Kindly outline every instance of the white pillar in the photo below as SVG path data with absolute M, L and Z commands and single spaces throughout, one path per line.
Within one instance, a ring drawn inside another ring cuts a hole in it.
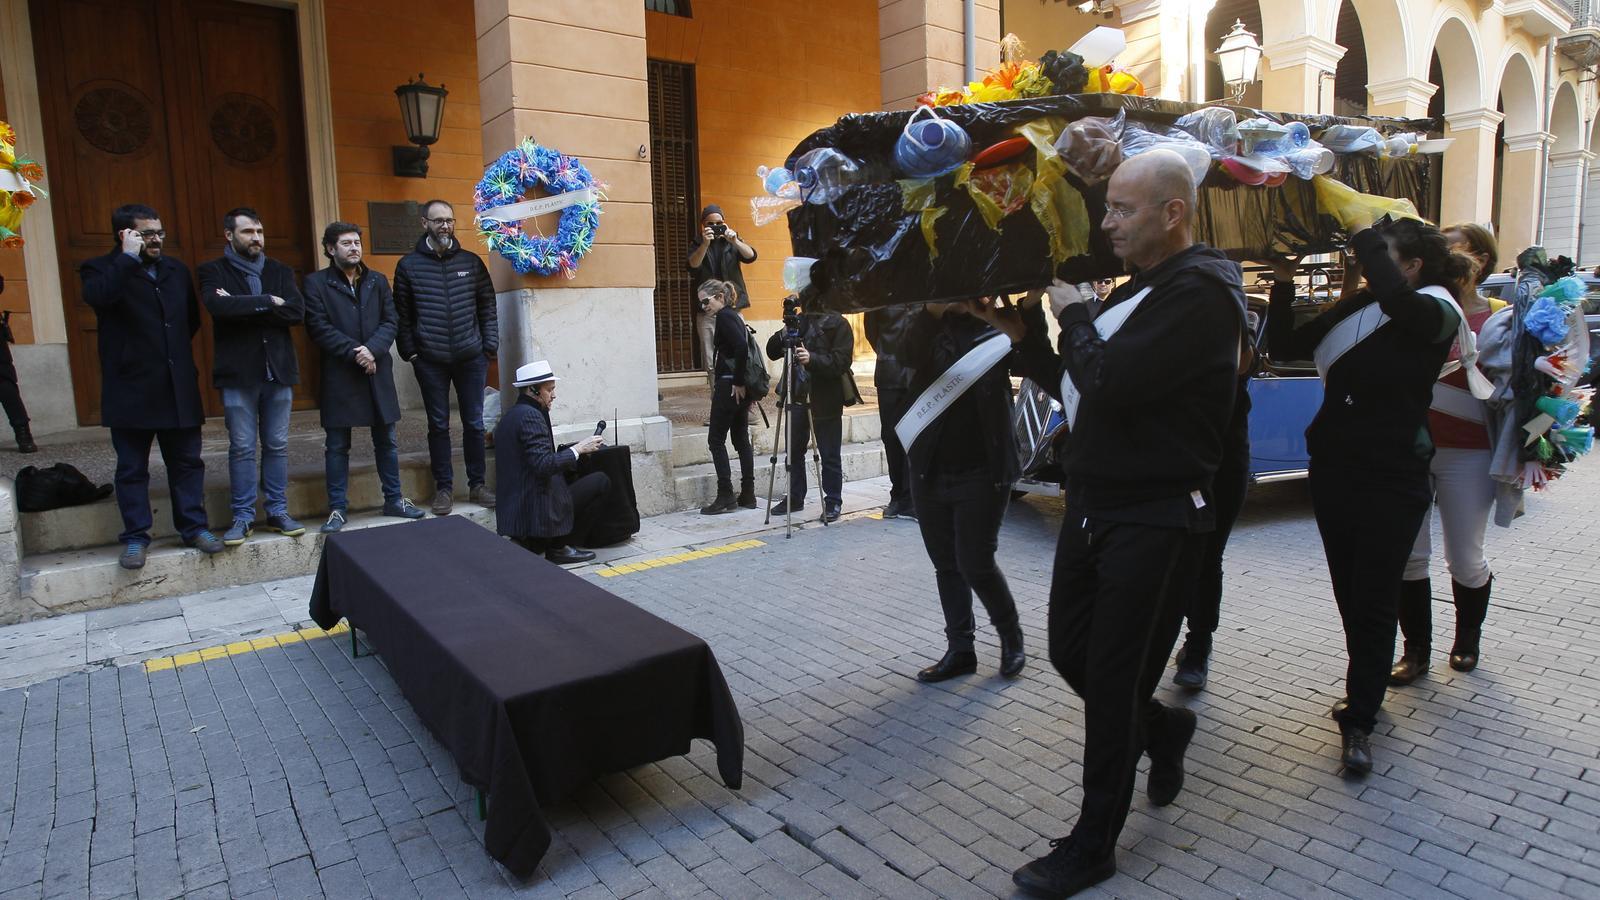
M 1439 88 L 1427 80 L 1411 77 L 1404 77 L 1380 82 L 1368 82 L 1368 114 L 1413 118 L 1425 118 L 1431 99 Z
M 1543 243 L 1550 256 L 1565 255 L 1575 259 L 1580 255 L 1578 245 L 1580 205 L 1583 201 L 1583 187 L 1588 178 L 1590 164 L 1597 154 L 1585 149 L 1552 154 L 1544 199 L 1544 224 Z
M 1444 154 L 1442 187 L 1441 222 L 1489 222 L 1493 209 L 1493 172 L 1497 129 L 1504 116 L 1496 110 L 1481 108 L 1446 114 L 1445 136 L 1454 138 L 1455 142 Z M 1507 153 L 1505 183 L 1513 184 L 1511 153 Z M 1537 189 L 1536 183 L 1529 183 L 1521 189 L 1531 193 Z
M 1593 265 L 1600 257 L 1600 167 L 1591 166 L 1588 171 L 1583 199 L 1582 222 L 1580 229 L 1581 243 L 1578 260 L 1585 265 Z
M 1309 34 L 1263 46 L 1262 73 L 1262 107 L 1271 110 L 1310 113 L 1333 111 L 1333 81 L 1331 77 L 1347 49 L 1331 41 Z

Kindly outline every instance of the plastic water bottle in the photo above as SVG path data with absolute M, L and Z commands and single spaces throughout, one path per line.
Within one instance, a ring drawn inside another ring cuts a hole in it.
M 927 178 L 945 174 L 960 167 L 971 155 L 971 138 L 963 128 L 948 119 L 940 118 L 932 108 L 924 106 L 913 112 L 896 143 L 894 154 L 897 166 L 908 176 L 914 178 Z
M 804 290 L 809 286 L 811 279 L 811 268 L 818 261 L 814 258 L 804 257 L 789 257 L 785 261 L 782 272 L 782 279 L 785 289 L 793 294 Z
M 786 168 L 781 166 L 769 169 L 766 165 L 757 168 L 757 174 L 763 181 L 764 187 L 768 194 L 774 196 L 783 196 L 780 192 L 784 186 L 794 181 L 792 173 Z
M 1329 127 L 1323 131 L 1320 140 L 1325 147 L 1337 153 L 1377 152 L 1385 141 L 1374 128 L 1369 127 L 1338 124 Z
M 826 204 L 840 197 L 852 185 L 865 183 L 867 179 L 861 167 L 847 156 L 834 148 L 823 147 L 809 151 L 795 161 L 794 176 L 800 187 L 802 197 L 807 203 Z
M 1326 174 L 1331 171 L 1335 163 L 1335 153 L 1315 144 L 1295 150 L 1281 156 L 1282 161 L 1289 166 L 1293 174 L 1299 179 L 1309 180 L 1316 175 Z

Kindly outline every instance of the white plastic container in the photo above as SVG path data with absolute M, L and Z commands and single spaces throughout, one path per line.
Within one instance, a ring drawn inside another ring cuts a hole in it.
M 1120 29 L 1100 25 L 1088 33 L 1072 46 L 1068 51 L 1082 57 L 1084 66 L 1090 69 L 1102 66 L 1110 62 L 1126 49 L 1126 38 Z

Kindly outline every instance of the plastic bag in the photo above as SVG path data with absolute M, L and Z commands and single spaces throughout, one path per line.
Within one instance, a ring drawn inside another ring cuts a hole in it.
M 1377 153 L 1384 143 L 1384 138 L 1372 127 L 1336 124 L 1324 129 L 1318 139 L 1323 146 L 1337 153 Z
M 1312 181 L 1315 188 L 1319 211 L 1335 218 L 1346 231 L 1350 231 L 1352 220 L 1366 220 L 1375 221 L 1385 215 L 1421 220 L 1414 205 L 1409 199 L 1384 197 L 1361 193 L 1334 179 L 1324 176 L 1315 176 Z
M 1120 112 L 1114 117 L 1085 117 L 1069 123 L 1055 142 L 1054 146 L 1068 169 L 1086 184 L 1093 185 L 1106 181 L 1123 160 L 1123 149 L 1118 142 L 1123 133 L 1126 119 L 1125 113 Z
M 494 388 L 486 386 L 483 391 L 483 405 L 482 409 L 483 429 L 486 434 L 492 435 L 501 417 L 501 405 L 499 399 L 499 392 Z
M 1236 154 L 1240 136 L 1237 125 L 1237 118 L 1233 110 L 1220 107 L 1209 107 L 1186 115 L 1176 121 L 1175 126 L 1189 134 L 1206 146 L 1215 160 Z
M 1237 129 L 1242 151 L 1247 154 L 1259 152 L 1264 153 L 1275 152 L 1286 145 L 1290 130 L 1288 126 L 1271 121 L 1263 117 L 1255 117 L 1238 123 Z M 1305 137 L 1309 141 L 1309 131 Z
M 1208 149 L 1188 133 L 1178 128 L 1169 128 L 1158 131 L 1137 122 L 1126 123 L 1120 144 L 1124 158 L 1131 158 L 1156 149 L 1172 150 L 1189 162 L 1195 186 L 1203 182 L 1212 164 L 1212 158 Z

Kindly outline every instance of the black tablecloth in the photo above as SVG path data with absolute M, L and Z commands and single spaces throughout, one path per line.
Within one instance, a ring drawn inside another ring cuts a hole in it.
M 713 739 L 723 782 L 736 790 L 742 780 L 743 732 L 740 717 L 711 649 L 698 638 L 458 516 L 336 534 L 326 541 L 310 603 L 310 617 L 327 629 L 344 617 L 363 630 L 421 719 L 455 756 L 465 781 L 488 792 L 487 851 L 519 876 L 531 875 L 552 839 L 540 805 L 554 802 L 596 776 L 687 752 L 693 737 Z
M 589 521 L 585 533 L 572 535 L 573 543 L 581 547 L 605 547 L 625 541 L 640 530 L 640 520 L 632 477 L 630 448 L 625 445 L 601 448 L 603 449 L 582 456 L 573 475 L 574 480 L 592 472 L 604 472 L 608 477 L 610 484 L 600 503 L 600 508 L 586 517 Z

